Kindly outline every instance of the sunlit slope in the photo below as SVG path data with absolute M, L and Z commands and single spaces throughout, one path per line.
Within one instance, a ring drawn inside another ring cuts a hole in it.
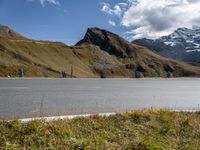
M 83 39 L 76 44 L 76 45 L 83 46 L 88 44 L 92 44 L 100 47 L 102 51 L 108 52 L 111 55 L 117 57 L 119 61 L 126 65 L 127 70 L 131 71 L 134 75 L 135 77 L 137 73 L 142 77 L 172 77 L 195 76 L 199 76 L 200 74 L 200 69 L 199 67 L 195 67 L 183 62 L 170 59 L 161 56 L 153 52 L 146 48 L 131 43 L 127 41 L 121 37 L 115 34 L 105 30 L 97 28 L 89 28 L 86 33 Z
M 70 73 L 71 67 L 72 65 L 74 69 L 74 75 L 78 77 L 93 77 L 96 75 L 92 71 L 88 62 L 82 62 L 74 53 L 74 48 L 65 45 L 61 43 L 56 43 L 40 41 L 22 40 L 16 40 L 10 39 L 0 38 L 0 66 L 1 64 L 0 75 L 2 76 L 6 74 L 10 74 L 16 76 L 16 71 L 19 67 L 23 67 L 25 71 L 25 76 L 43 76 L 56 77 L 60 76 L 60 71 L 64 70 L 68 73 Z M 84 48 L 79 48 L 82 49 L 84 50 Z
M 96 28 L 89 28 L 86 33 L 85 37 L 75 46 L 68 46 L 63 43 L 58 42 L 40 41 L 33 40 L 23 37 L 18 33 L 4 26 L 0 26 L 0 76 L 2 77 L 8 75 L 13 77 L 18 76 L 17 71 L 19 68 L 23 68 L 26 77 L 61 77 L 61 71 L 65 71 L 69 77 L 71 73 L 71 67 L 73 70 L 73 77 L 99 77 L 103 75 L 107 77 L 189 77 L 200 76 L 200 68 L 185 63 L 162 57 L 143 47 L 130 43 L 119 36 L 108 31 Z
M 55 42 L 41 41 L 25 40 L 21 40 L 10 38 L 0 37 L 0 76 L 4 76 L 8 74 L 12 76 L 17 76 L 17 70 L 20 68 L 24 68 L 25 72 L 25 76 L 32 77 L 60 77 L 60 72 L 65 70 L 68 75 L 71 73 L 71 67 L 73 67 L 73 77 L 99 77 L 100 72 L 93 67 L 100 65 L 101 68 L 101 65 L 105 67 L 114 66 L 111 70 L 114 74 L 110 76 L 126 76 L 130 75 L 125 69 L 124 65 L 119 62 L 116 58 L 100 50 L 98 47 L 91 45 L 79 47 L 68 46 L 62 43 Z

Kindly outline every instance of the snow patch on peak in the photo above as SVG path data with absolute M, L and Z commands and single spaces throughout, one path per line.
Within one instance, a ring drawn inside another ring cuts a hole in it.
M 185 50 L 185 52 L 199 52 L 200 46 L 200 27 L 196 27 L 192 29 L 184 28 L 179 28 L 173 32 L 173 33 L 167 36 L 164 36 L 159 39 L 167 45 L 174 47 L 175 46 L 180 46 L 184 48 Z

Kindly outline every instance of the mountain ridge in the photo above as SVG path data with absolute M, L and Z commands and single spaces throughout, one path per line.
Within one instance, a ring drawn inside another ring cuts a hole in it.
M 84 44 L 93 44 L 98 46 L 102 49 L 107 51 L 108 53 L 113 54 L 114 54 L 119 57 L 124 57 L 128 56 L 129 50 L 131 48 L 127 47 L 125 51 L 121 48 L 125 46 L 122 44 L 129 42 L 119 36 L 118 35 L 106 30 L 95 27 L 91 28 L 88 28 L 85 35 L 83 39 L 79 41 L 76 45 L 77 46 Z M 114 37 L 120 46 L 116 47 L 115 46 L 115 45 L 111 43 L 113 37 Z M 106 49 L 107 45 L 111 45 L 111 47 L 107 48 Z
M 132 43 L 138 44 L 142 46 L 144 46 L 161 55 L 165 57 L 167 57 L 175 59 L 193 63 L 200 63 L 200 28 L 190 29 L 183 27 L 185 28 L 179 28 L 172 33 L 172 34 L 165 36 L 159 38 L 154 40 L 148 39 L 142 39 L 134 40 Z
M 0 36 L 5 36 L 15 38 L 25 38 L 25 37 L 21 35 L 21 34 L 8 27 L 9 26 L 0 25 Z
M 116 34 L 99 28 L 88 28 L 88 29 L 83 39 L 74 46 L 68 46 L 63 43 L 58 42 L 42 41 L 27 39 L 21 39 L 21 36 L 17 37 L 0 36 L 0 76 L 4 76 L 8 74 L 11 76 L 17 76 L 16 70 L 20 68 L 24 68 L 26 76 L 34 77 L 38 76 L 49 77 L 60 77 L 61 71 L 65 71 L 67 75 L 70 75 L 70 68 L 73 68 L 73 77 L 99 77 L 104 74 L 108 77 L 172 77 L 195 76 L 200 76 L 200 68 L 198 67 L 192 66 L 186 63 L 180 62 L 162 57 L 143 47 L 130 43 Z

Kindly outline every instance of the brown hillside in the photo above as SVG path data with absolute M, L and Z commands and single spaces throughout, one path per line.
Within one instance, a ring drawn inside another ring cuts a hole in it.
M 73 66 L 73 77 L 99 77 L 102 73 L 109 77 L 164 77 L 194 76 L 200 76 L 200 71 L 199 67 L 195 67 L 185 63 L 163 58 L 143 47 L 132 44 L 117 35 L 107 31 L 96 28 L 89 28 L 84 38 L 75 46 L 68 46 L 60 42 L 38 41 L 25 38 L 16 32 L 5 26 L 6 30 L 2 30 L 0 26 L 0 76 L 4 76 L 9 74 L 12 76 L 17 76 L 17 71 L 19 68 L 23 68 L 27 77 L 60 77 L 60 72 L 65 70 L 69 76 L 71 66 Z
M 118 58 L 119 61 L 123 63 L 130 72 L 137 76 L 152 77 L 169 77 L 190 76 L 199 76 L 200 72 L 200 68 L 192 66 L 186 63 L 173 60 L 162 57 L 143 47 L 133 44 L 129 42 L 117 35 L 108 31 L 97 28 L 89 28 L 86 33 L 83 39 L 76 44 L 77 45 L 81 46 L 89 44 L 92 44 L 98 46 L 104 51 L 108 52 L 111 55 L 113 55 Z

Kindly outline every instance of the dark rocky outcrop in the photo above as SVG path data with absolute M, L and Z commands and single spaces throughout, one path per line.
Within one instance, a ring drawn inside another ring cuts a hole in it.
M 115 34 L 108 31 L 97 28 L 88 28 L 88 29 L 83 39 L 76 44 L 76 46 L 79 46 L 85 44 L 93 44 L 98 46 L 103 50 L 107 52 L 112 55 L 114 55 L 121 58 L 128 57 L 133 57 L 134 55 L 133 50 L 134 48 L 127 41 Z

